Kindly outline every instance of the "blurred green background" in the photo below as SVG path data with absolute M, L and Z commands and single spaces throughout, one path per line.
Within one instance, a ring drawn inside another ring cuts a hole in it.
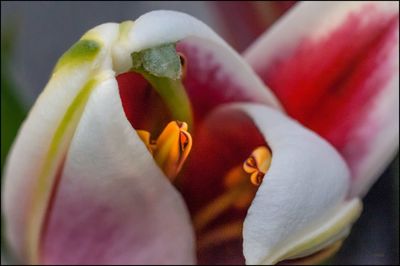
M 87 30 L 101 23 L 108 22 L 118 22 L 129 19 L 134 19 L 146 12 L 156 9 L 166 9 L 183 11 L 192 15 L 203 21 L 229 41 L 229 36 L 223 29 L 223 23 L 217 19 L 218 10 L 222 7 L 209 2 L 149 1 L 127 2 L 8 2 L 1 1 L 1 165 L 2 169 L 8 151 L 23 119 L 48 80 L 50 72 L 59 56 L 66 50 Z M 350 236 L 345 242 L 344 246 L 332 262 L 339 264 L 399 264 L 399 158 L 398 155 L 369 193 L 364 200 L 364 211 L 361 217 L 354 227 Z M 279 10 L 274 7 L 273 11 L 269 12 L 271 24 L 284 10 Z M 243 43 L 234 47 L 240 50 L 247 44 Z M 6 248 L 2 241 L 2 252 Z M 246 40 L 250 41 L 253 36 L 248 36 Z M 286 3 L 284 9 L 289 8 Z

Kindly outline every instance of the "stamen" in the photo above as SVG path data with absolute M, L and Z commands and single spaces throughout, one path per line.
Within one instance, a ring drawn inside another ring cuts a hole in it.
M 139 136 L 143 142 L 146 146 L 149 151 L 153 154 L 153 149 L 155 149 L 155 145 L 154 141 L 151 141 L 150 137 L 150 133 L 148 131 L 142 130 L 138 130 L 136 131 Z
M 242 234 L 243 222 L 244 221 L 236 221 L 234 222 L 228 223 L 218 227 L 215 229 L 206 233 L 200 235 L 200 236 L 197 242 L 197 246 L 198 250 L 203 250 L 201 249 L 207 248 L 211 246 L 215 246 L 223 242 L 231 240 L 240 238 Z
M 188 126 L 185 122 L 175 121 L 171 121 L 164 129 L 157 140 L 153 143 L 150 139 L 150 133 L 143 130 L 136 130 L 139 136 L 153 155 L 155 160 L 160 167 L 172 182 L 179 172 L 187 158 L 190 152 L 192 144 L 192 139 L 190 134 L 188 131 Z
M 197 212 L 193 218 L 193 223 L 196 231 L 200 231 L 208 225 L 227 210 L 233 207 L 240 209 L 244 209 L 250 205 L 256 192 L 256 188 L 248 182 L 248 174 L 250 174 L 250 180 L 252 184 L 258 186 L 260 185 L 265 174 L 268 170 L 270 166 L 272 158 L 270 150 L 265 146 L 261 146 L 256 148 L 241 166 L 239 165 L 229 170 L 224 178 L 224 183 L 226 190 L 223 194 L 217 197 Z
M 248 179 L 248 174 L 244 171 L 242 166 L 238 165 L 230 170 L 224 177 L 224 185 L 227 190 L 232 190 L 236 187 L 241 187 L 241 192 L 239 196 L 234 200 L 233 198 L 232 206 L 238 209 L 243 209 L 250 205 L 256 191 L 254 186 L 251 185 Z
M 215 199 L 195 214 L 193 218 L 193 224 L 196 231 L 199 231 L 206 227 L 208 224 L 228 209 L 233 206 L 233 204 L 237 201 L 241 194 L 242 190 L 242 186 L 237 186 L 231 189 L 230 189 L 220 196 Z
M 260 146 L 258 147 L 257 147 L 243 164 L 243 168 L 246 173 L 251 174 L 250 179 L 252 184 L 258 186 L 260 185 L 265 174 L 269 168 L 271 163 L 272 157 L 270 150 L 266 147 L 264 146 Z

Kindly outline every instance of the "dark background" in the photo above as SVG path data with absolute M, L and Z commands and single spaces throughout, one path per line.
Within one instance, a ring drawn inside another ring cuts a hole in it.
M 202 20 L 225 38 L 221 23 L 216 18 L 219 10 L 210 2 L 187 2 L 171 1 L 159 2 L 155 1 L 121 2 L 70 2 L 1 2 L 2 70 L 1 82 L 2 102 L 1 110 L 2 156 L 2 166 L 5 155 L 18 127 L 20 122 L 47 82 L 51 71 L 56 61 L 64 51 L 68 49 L 87 30 L 99 24 L 106 22 L 119 22 L 129 19 L 133 20 L 146 12 L 156 9 L 166 9 L 182 11 L 190 14 Z M 362 216 L 354 226 L 351 234 L 340 251 L 332 262 L 339 264 L 399 264 L 399 157 L 396 158 L 374 186 L 364 200 L 364 210 Z

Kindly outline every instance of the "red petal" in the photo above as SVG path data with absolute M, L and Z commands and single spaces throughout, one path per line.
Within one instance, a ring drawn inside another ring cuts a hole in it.
M 361 11 L 356 13 L 350 13 L 343 23 L 323 38 L 317 41 L 309 39 L 302 39 L 297 42 L 281 46 L 280 50 L 274 52 L 275 57 L 267 62 L 255 64 L 255 70 L 269 87 L 275 92 L 289 114 L 330 141 L 343 155 L 352 169 L 354 178 L 358 178 L 358 168 L 363 158 L 375 148 L 368 144 L 376 139 L 383 122 L 371 117 L 371 109 L 376 108 L 377 97 L 380 96 L 397 73 L 393 69 L 393 55 L 398 47 L 397 35 L 399 22 L 398 13 L 390 16 L 377 10 L 372 5 L 365 5 Z

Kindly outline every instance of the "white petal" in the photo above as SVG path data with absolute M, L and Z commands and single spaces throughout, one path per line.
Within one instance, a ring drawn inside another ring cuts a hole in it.
M 94 91 L 85 108 L 69 150 L 62 174 L 44 238 L 42 251 L 44 263 L 50 264 L 69 263 L 111 264 L 194 263 L 194 238 L 188 213 L 182 199 L 154 161 L 146 147 L 125 117 L 115 79 L 109 79 Z M 104 237 L 104 241 L 98 240 Z
M 264 106 L 251 104 L 240 104 L 227 107 L 240 110 L 248 114 L 265 138 L 272 151 L 272 163 L 259 188 L 246 217 L 243 231 L 244 245 L 244 253 L 247 264 L 265 264 L 276 263 L 281 260 L 305 255 L 323 248 L 347 234 L 350 226 L 360 213 L 360 204 L 357 199 L 347 202 L 346 197 L 349 187 L 349 171 L 346 164 L 333 147 L 314 133 L 277 111 Z
M 113 36 L 108 39 L 98 35 L 99 52 L 89 60 L 84 54 L 72 56 L 66 55 L 59 60 L 63 62 L 53 74 L 49 82 L 31 110 L 21 128 L 8 158 L 5 171 L 4 191 L 2 205 L 5 215 L 5 220 L 7 224 L 7 236 L 11 246 L 18 257 L 27 259 L 28 255 L 27 245 L 28 231 L 37 235 L 53 185 L 55 174 L 68 147 L 69 142 L 73 135 L 73 131 L 79 119 L 84 103 L 71 107 L 72 103 L 77 99 L 85 84 L 91 79 L 100 79 L 114 75 L 112 71 L 103 71 L 97 76 L 91 76 L 98 68 L 102 67 Z M 51 144 L 55 142 L 55 135 L 58 130 L 59 134 L 55 153 L 49 156 Z M 65 130 L 60 130 L 69 108 L 73 115 L 65 126 Z M 105 32 L 113 31 L 116 25 L 112 24 L 106 24 L 101 26 Z M 48 174 L 43 174 L 43 169 L 46 164 L 50 166 Z M 33 223 L 32 228 L 28 229 L 28 223 Z

